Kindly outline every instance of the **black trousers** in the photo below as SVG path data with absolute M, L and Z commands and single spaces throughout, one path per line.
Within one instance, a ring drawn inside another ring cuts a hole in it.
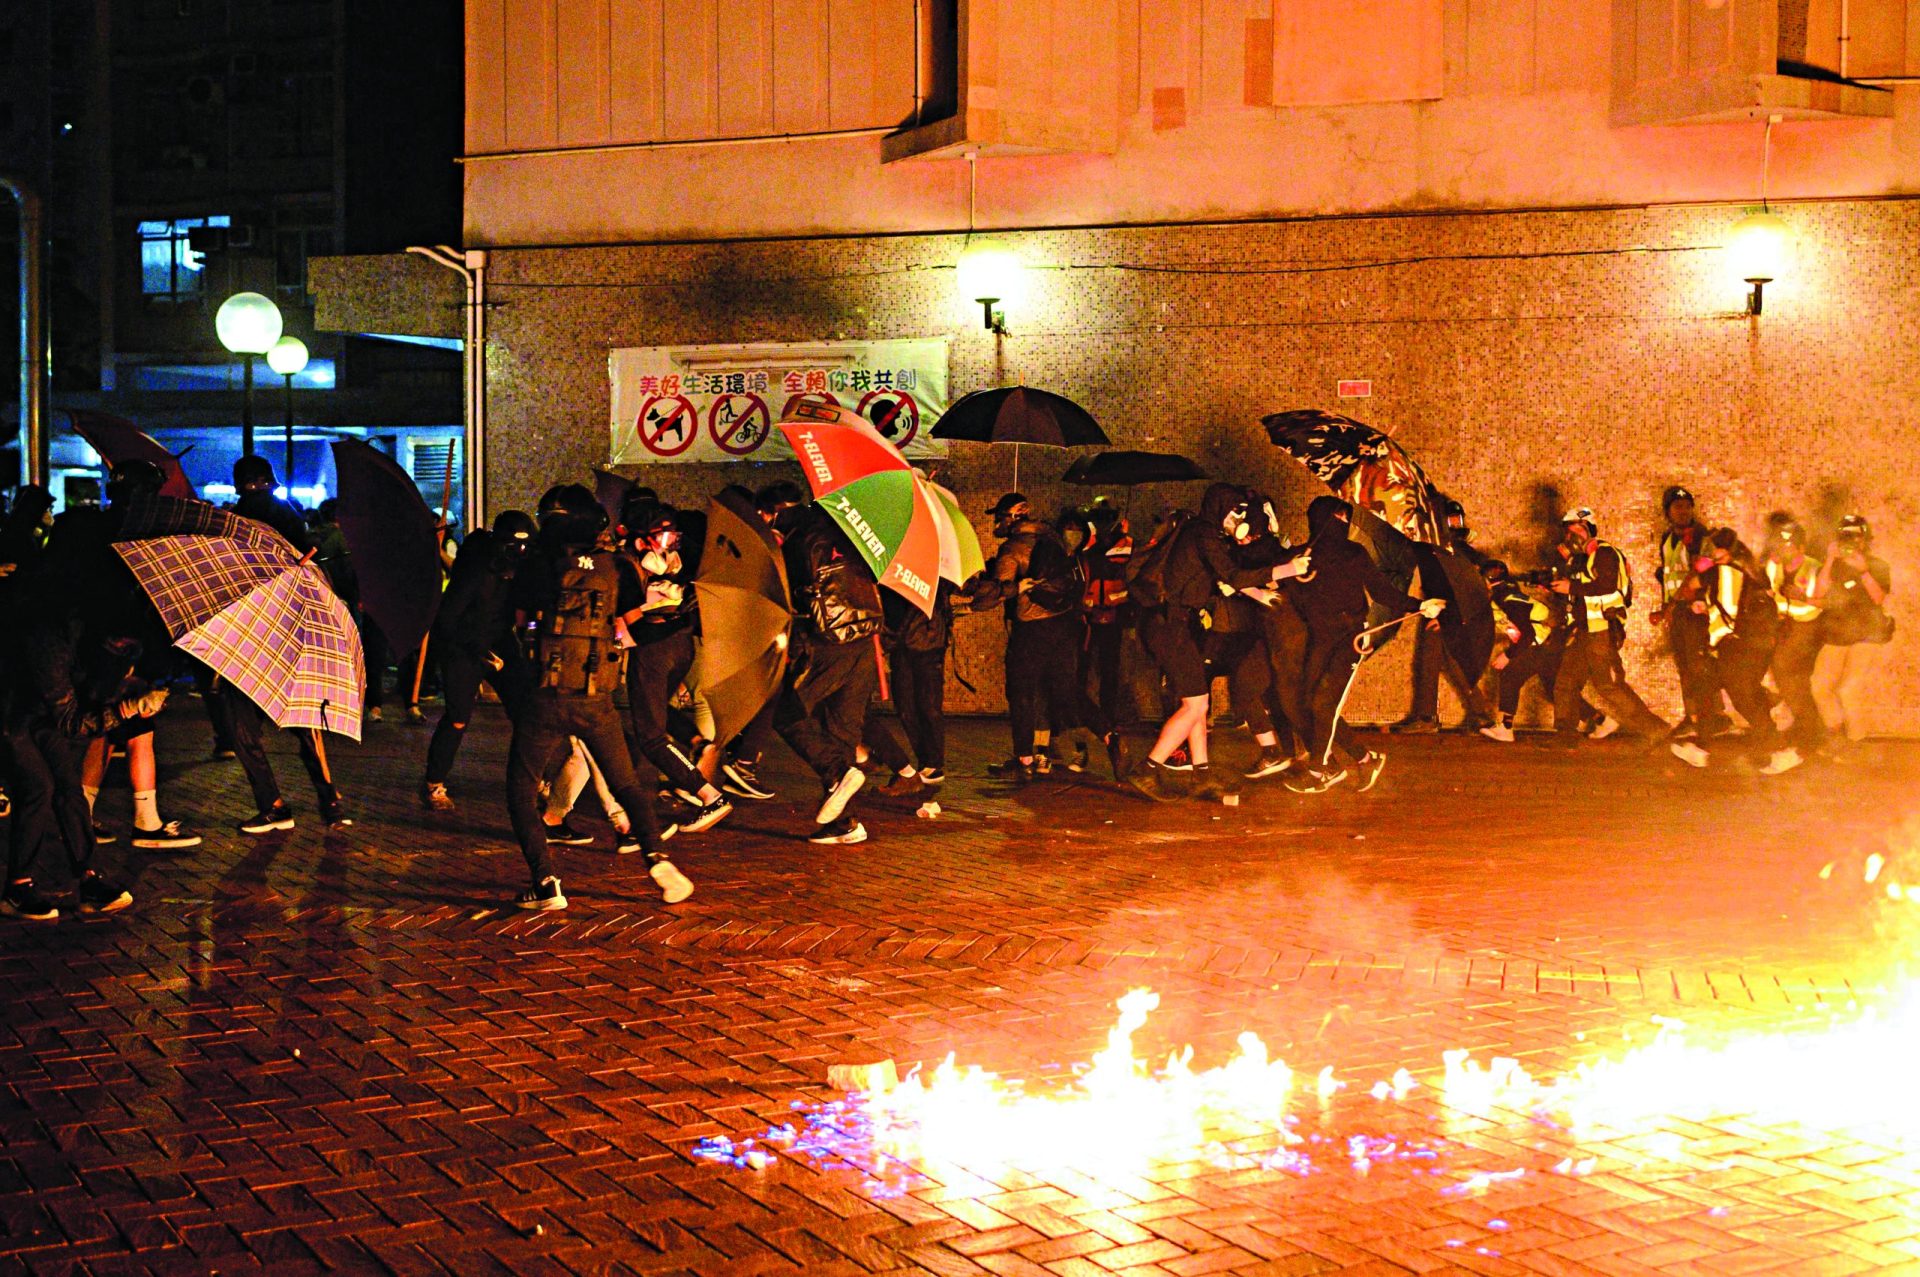
M 387 669 L 394 659 L 389 644 L 380 626 L 362 609 L 358 617 L 365 661 L 366 679 L 363 704 L 366 709 L 382 708 L 384 700 Z M 402 677 L 410 688 L 411 666 L 402 670 Z
M 1283 602 L 1261 613 L 1262 641 L 1267 662 L 1269 683 L 1264 697 L 1281 749 L 1295 754 L 1310 743 L 1313 721 L 1309 695 L 1305 680 L 1309 634 L 1305 620 L 1295 608 Z
M 8 857 L 8 883 L 31 877 L 40 849 L 49 838 L 57 839 L 65 850 L 68 866 L 76 879 L 89 868 L 96 844 L 89 810 L 81 783 L 82 764 L 89 741 L 65 737 L 47 725 L 30 725 L 6 732 L 0 740 L 0 767 L 4 767 L 5 783 L 13 804 Z
M 1712 726 L 1724 720 L 1719 694 L 1721 690 L 1714 658 L 1708 645 L 1709 621 L 1705 615 L 1693 612 L 1683 604 L 1677 604 L 1667 614 L 1668 641 L 1681 687 L 1683 705 L 1686 717 L 1697 725 Z
M 264 743 L 266 716 L 252 700 L 222 679 L 213 698 L 208 702 L 217 735 L 231 744 L 245 773 L 258 809 L 264 812 L 282 798 Z M 312 729 L 289 729 L 295 741 L 304 767 L 314 787 L 316 798 L 323 806 L 338 800 L 338 796 Z
M 674 694 L 686 678 L 694 659 L 694 639 L 690 630 L 683 628 L 667 636 L 632 648 L 627 654 L 626 681 L 629 720 L 634 757 L 646 759 L 673 788 L 695 794 L 707 783 L 673 739 L 669 727 L 669 707 Z
M 634 769 L 617 709 L 610 696 L 569 696 L 542 689 L 534 693 L 514 726 L 506 778 L 508 815 L 535 885 L 552 873 L 547 834 L 538 793 L 539 782 L 559 765 L 571 748 L 571 738 L 577 737 L 587 748 L 632 825 L 632 829 L 650 860 L 664 858 L 652 797 L 643 791 Z
M 890 656 L 891 690 L 896 711 L 917 765 L 921 768 L 945 769 L 945 735 L 944 704 L 946 647 L 924 652 L 895 647 Z
M 875 648 L 869 638 L 842 644 L 807 642 L 800 666 L 791 671 L 774 718 L 775 730 L 828 787 L 836 783 L 853 764 L 856 747 L 860 744 L 878 677 Z
M 1034 733 L 1044 726 L 1057 734 L 1085 725 L 1104 737 L 1108 730 L 1105 717 L 1088 699 L 1078 679 L 1078 659 L 1084 623 L 1077 615 L 1070 614 L 1040 620 L 1015 622 L 1009 632 L 1005 662 L 1006 686 L 1014 756 L 1023 758 L 1034 754 Z
M 1082 690 L 1091 684 L 1094 689 L 1093 698 L 1109 725 L 1116 726 L 1123 722 L 1132 722 L 1137 716 L 1136 708 L 1127 703 L 1122 681 L 1122 657 L 1127 626 L 1117 621 L 1108 623 L 1087 623 L 1081 650 L 1079 676 Z
M 1771 646 L 1759 645 L 1734 634 L 1726 637 L 1711 652 L 1717 686 L 1725 690 L 1735 709 L 1748 724 L 1742 743 L 1755 756 L 1767 756 L 1782 746 L 1782 737 L 1771 717 L 1772 699 L 1762 684 L 1775 652 Z
M 1498 672 L 1498 707 L 1501 714 L 1510 717 L 1516 713 L 1522 691 L 1529 681 L 1538 678 L 1544 690 L 1551 694 L 1565 648 L 1556 642 L 1544 645 L 1537 643 L 1509 648 L 1506 653 L 1507 665 Z
M 1361 658 L 1353 643 L 1364 622 L 1355 622 L 1351 626 L 1325 630 L 1308 629 L 1303 683 L 1307 691 L 1307 709 L 1310 716 L 1309 752 L 1316 765 L 1332 764 L 1336 751 L 1349 761 L 1358 757 L 1350 731 L 1341 712 Z
M 1246 723 L 1250 731 L 1258 735 L 1275 729 L 1266 694 L 1270 687 L 1270 666 L 1260 634 L 1252 631 L 1215 632 L 1209 634 L 1205 652 L 1210 674 L 1228 678 L 1230 713 Z
M 447 644 L 437 644 L 446 706 L 429 743 L 425 781 L 443 784 L 450 776 L 458 749 L 474 714 L 479 686 L 485 681 L 499 697 L 510 722 L 517 722 L 533 692 L 533 671 L 517 650 L 495 670 L 484 654 L 478 656 Z
M 1477 685 L 1467 680 L 1463 670 L 1447 648 L 1442 633 L 1423 622 L 1408 622 L 1414 631 L 1412 672 L 1413 688 L 1410 718 L 1434 721 L 1438 716 L 1438 690 L 1443 675 L 1462 702 L 1469 720 L 1484 720 L 1490 717 L 1487 701 Z

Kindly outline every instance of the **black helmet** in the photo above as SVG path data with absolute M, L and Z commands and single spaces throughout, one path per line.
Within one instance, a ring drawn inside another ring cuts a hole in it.
M 630 494 L 621 505 L 620 525 L 629 537 L 638 537 L 655 531 L 664 525 L 669 526 L 675 521 L 672 508 L 655 497 Z
M 122 461 L 112 466 L 106 488 L 106 495 L 110 503 L 116 504 L 144 496 L 157 496 L 165 485 L 166 477 L 159 465 L 147 459 L 137 458 Z
M 1030 503 L 1026 495 L 1016 492 L 1008 492 L 1001 497 L 988 512 L 998 520 L 1018 515 L 1024 515 L 1030 512 Z
M 1663 513 L 1669 512 L 1676 502 L 1683 500 L 1691 502 L 1695 501 L 1694 495 L 1685 486 L 1675 485 L 1668 488 L 1663 495 L 1662 506 Z
M 540 504 L 540 520 L 542 528 L 553 528 L 555 535 L 567 546 L 591 545 L 608 523 L 607 514 L 591 490 L 579 483 L 556 485 L 543 495 Z
M 1449 498 L 1443 504 L 1443 520 L 1448 527 L 1464 527 L 1466 522 L 1466 514 L 1463 504 L 1457 500 Z
M 1850 514 L 1843 517 L 1838 524 L 1837 536 L 1842 539 L 1855 539 L 1863 541 L 1871 541 L 1871 529 L 1867 519 L 1859 514 Z
M 504 543 L 508 541 L 530 541 L 539 530 L 536 521 L 523 511 L 510 509 L 502 512 L 496 516 L 491 525 L 493 535 Z

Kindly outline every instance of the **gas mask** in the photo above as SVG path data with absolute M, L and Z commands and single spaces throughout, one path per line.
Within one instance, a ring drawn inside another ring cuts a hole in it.
M 1243 502 L 1229 510 L 1222 523 L 1222 530 L 1229 538 L 1237 543 L 1245 544 L 1252 539 L 1253 528 L 1248 505 Z
M 653 576 L 671 575 L 680 571 L 681 561 L 677 551 L 680 540 L 679 532 L 670 526 L 656 528 L 634 542 L 643 569 Z

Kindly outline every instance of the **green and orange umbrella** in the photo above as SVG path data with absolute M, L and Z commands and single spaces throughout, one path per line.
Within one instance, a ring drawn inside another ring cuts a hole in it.
M 894 445 L 883 438 L 859 414 L 833 406 L 801 403 L 778 426 L 796 455 L 818 506 L 836 521 L 878 580 L 930 616 L 941 578 L 960 583 L 985 567 L 978 542 L 952 495 L 918 474 Z

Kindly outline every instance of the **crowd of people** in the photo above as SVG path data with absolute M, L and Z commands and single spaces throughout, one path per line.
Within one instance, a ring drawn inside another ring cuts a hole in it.
M 590 788 L 613 826 L 617 853 L 638 855 L 667 904 L 694 892 L 667 844 L 721 826 L 739 802 L 774 798 L 759 766 L 777 736 L 820 782 L 808 841 L 838 847 L 868 839 L 855 806 L 868 785 L 887 800 L 921 802 L 946 781 L 944 700 L 957 618 L 998 614 L 1004 626 L 1010 753 L 988 773 L 1015 785 L 1093 766 L 1097 748 L 1117 783 L 1146 800 L 1237 801 L 1241 782 L 1274 780 L 1301 795 L 1376 785 L 1387 759 L 1354 739 L 1344 713 L 1359 665 L 1404 622 L 1413 646 L 1413 708 L 1390 732 L 1438 732 L 1438 683 L 1452 682 L 1471 730 L 1511 744 L 1525 686 L 1537 683 L 1561 742 L 1633 735 L 1697 768 L 1726 752 L 1776 776 L 1818 755 L 1845 762 L 1865 734 L 1862 700 L 1894 625 L 1884 606 L 1893 585 L 1863 517 L 1847 515 L 1816 554 L 1806 528 L 1784 513 L 1770 516 L 1759 552 L 1700 520 L 1691 492 L 1667 491 L 1650 623 L 1665 630 L 1686 709 L 1678 725 L 1658 718 L 1628 682 L 1620 654 L 1635 601 L 1633 566 L 1586 507 L 1565 514 L 1543 566 L 1517 571 L 1476 547 L 1461 507 L 1446 503 L 1442 545 L 1402 575 L 1382 571 L 1347 501 L 1327 494 L 1306 506 L 1304 541 L 1290 540 L 1273 499 L 1249 487 L 1215 482 L 1193 510 L 1170 510 L 1137 542 L 1120 510 L 1104 498 L 1045 519 L 1021 493 L 1004 494 L 989 510 L 997 546 L 973 581 L 940 584 L 929 613 L 882 587 L 836 521 L 789 481 L 727 489 L 717 500 L 762 527 L 784 560 L 793 614 L 783 678 L 745 728 L 722 740 L 696 671 L 702 633 L 696 581 L 708 517 L 635 487 L 613 517 L 584 485 L 555 485 L 531 514 L 510 509 L 448 551 L 445 586 L 422 659 L 398 658 L 403 686 L 431 659 L 443 708 L 426 747 L 419 792 L 427 813 L 453 811 L 456 755 L 486 688 L 511 723 L 505 806 L 529 876 L 513 903 L 531 911 L 568 906 L 550 848 L 591 844 L 570 817 Z M 34 885 L 41 856 L 63 854 L 80 912 L 113 912 L 132 904 L 131 892 L 93 865 L 97 848 L 119 838 L 92 811 L 112 756 L 124 751 L 133 795 L 132 846 L 156 852 L 195 848 L 202 835 L 160 810 L 153 726 L 172 689 L 192 686 L 204 699 L 219 756 L 237 759 L 256 810 L 237 830 L 258 837 L 295 828 L 265 747 L 268 719 L 252 701 L 177 648 L 112 548 L 126 512 L 165 482 L 156 466 L 136 461 L 112 469 L 104 505 L 53 515 L 45 489 L 19 488 L 0 530 L 0 604 L 14 620 L 3 635 L 4 730 L 0 767 L 10 819 L 4 914 L 55 919 L 61 906 Z M 235 515 L 263 523 L 320 564 L 345 602 L 358 604 L 354 569 L 328 502 L 309 519 L 280 498 L 270 463 L 250 455 L 234 465 Z M 324 824 L 352 823 L 318 731 L 292 732 Z M 1223 775 L 1209 747 L 1215 679 L 1226 679 L 1229 715 L 1258 749 L 1249 766 Z M 1496 642 L 1484 676 L 1455 641 L 1461 599 L 1489 611 Z M 1141 758 L 1127 744 L 1140 710 L 1130 665 L 1154 672 L 1160 722 Z M 377 718 L 391 653 L 370 629 L 368 717 Z M 1469 598 L 1439 568 L 1438 553 L 1469 562 L 1488 588 Z M 884 678 L 895 714 L 875 713 Z

